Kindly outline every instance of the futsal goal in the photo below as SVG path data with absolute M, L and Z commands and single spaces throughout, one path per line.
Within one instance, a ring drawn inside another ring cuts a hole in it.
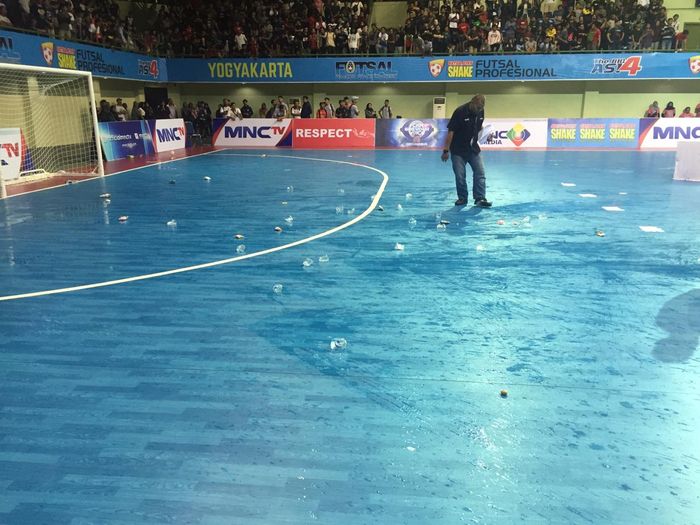
M 91 72 L 78 71 L 0 63 L 0 190 L 5 198 L 7 185 L 36 181 L 60 175 L 68 180 L 72 177 L 104 174 Z

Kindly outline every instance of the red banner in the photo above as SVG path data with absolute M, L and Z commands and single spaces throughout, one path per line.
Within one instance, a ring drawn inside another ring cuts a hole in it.
M 337 149 L 358 148 L 373 149 L 375 144 L 375 119 L 295 119 L 293 123 L 293 148 L 312 149 Z

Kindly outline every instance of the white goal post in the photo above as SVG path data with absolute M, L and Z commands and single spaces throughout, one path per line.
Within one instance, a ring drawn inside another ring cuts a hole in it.
M 38 180 L 56 175 L 73 176 L 104 175 L 95 100 L 91 72 L 0 63 L 0 189 L 5 197 L 5 186 L 21 182 Z

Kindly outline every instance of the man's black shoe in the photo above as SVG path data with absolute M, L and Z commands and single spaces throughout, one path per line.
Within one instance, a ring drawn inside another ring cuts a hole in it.
M 488 208 L 492 206 L 492 202 L 487 201 L 485 198 L 481 198 L 483 199 L 477 199 L 474 204 L 475 206 L 484 208 Z
M 454 206 L 462 206 L 467 205 L 468 201 L 465 199 L 460 199 L 456 200 L 454 204 L 456 205 Z

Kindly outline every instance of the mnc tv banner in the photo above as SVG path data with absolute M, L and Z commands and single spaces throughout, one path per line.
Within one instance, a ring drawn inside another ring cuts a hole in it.
M 639 149 L 676 149 L 678 141 L 685 141 L 700 142 L 700 119 L 696 118 L 662 118 L 658 119 L 643 119 L 639 120 Z
M 247 119 L 243 120 L 225 119 L 215 119 L 213 123 L 213 135 L 212 144 L 216 146 L 247 147 L 288 147 L 292 145 L 292 119 L 275 120 L 271 119 Z
M 169 151 L 184 150 L 187 145 L 187 135 L 184 120 L 180 119 L 168 119 L 152 120 L 148 121 L 155 150 L 158 153 Z
M 103 122 L 99 123 L 99 132 L 105 160 L 109 161 L 114 160 L 152 154 L 155 152 L 152 136 L 148 123 L 144 121 L 125 121 L 121 122 Z
M 0 128 L 0 174 L 3 180 L 12 180 L 20 177 L 21 172 L 34 170 L 34 166 L 32 162 L 31 156 L 20 128 Z

